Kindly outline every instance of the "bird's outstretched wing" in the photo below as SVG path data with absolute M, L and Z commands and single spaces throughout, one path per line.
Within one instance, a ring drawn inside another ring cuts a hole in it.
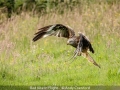
M 42 28 L 41 27 L 37 33 L 35 33 L 35 38 L 34 36 L 33 41 L 37 41 L 38 39 L 42 38 L 53 35 L 58 37 L 62 37 L 69 38 L 74 36 L 75 35 L 75 31 L 74 33 L 73 29 L 71 29 L 71 28 L 61 24 L 54 24 L 56 25 L 52 25 L 46 26 Z

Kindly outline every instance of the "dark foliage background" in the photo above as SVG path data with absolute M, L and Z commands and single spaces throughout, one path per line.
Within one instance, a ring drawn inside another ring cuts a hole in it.
M 80 5 L 80 0 L 0 0 L 0 8 L 2 9 L 2 13 L 6 13 L 6 11 L 8 15 L 6 16 L 9 18 L 10 18 L 12 13 L 15 12 L 13 13 L 19 14 L 23 11 L 27 12 L 29 11 L 31 12 L 32 10 L 33 14 L 38 13 L 36 14 L 46 13 L 56 10 L 61 7 L 62 8 L 58 10 L 60 11 L 58 12 L 63 13 L 63 9 L 67 8 L 68 9 L 72 10 L 74 6 Z
M 82 4 L 86 4 L 89 5 L 90 3 L 94 3 L 98 2 L 101 3 L 101 1 L 102 0 L 0 0 L 0 14 L 1 12 L 3 13 L 7 13 L 7 17 L 10 18 L 12 13 L 14 12 L 16 14 L 20 14 L 22 11 L 27 12 L 33 12 L 33 15 L 37 13 L 39 15 L 55 11 L 57 10 L 60 14 L 63 14 L 64 13 L 64 9 L 70 10 L 72 11 L 74 7 L 79 6 L 80 8 Z M 103 2 L 111 4 L 116 3 L 120 2 L 118 1 L 120 0 L 106 0 L 102 1 Z

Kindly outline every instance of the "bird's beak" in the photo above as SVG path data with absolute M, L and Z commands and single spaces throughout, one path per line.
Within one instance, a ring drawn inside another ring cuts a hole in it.
M 67 45 L 70 45 L 69 41 L 67 41 Z

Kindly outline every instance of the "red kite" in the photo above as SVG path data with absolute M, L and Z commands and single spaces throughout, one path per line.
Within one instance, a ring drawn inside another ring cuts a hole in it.
M 96 66 L 98 66 L 100 69 L 100 67 L 93 59 L 88 52 L 88 50 L 93 53 L 94 53 L 93 47 L 92 46 L 90 42 L 86 37 L 86 36 L 81 33 L 79 33 L 79 36 L 75 36 L 75 33 L 73 29 L 67 26 L 60 24 L 56 24 L 47 26 L 44 27 L 39 29 L 39 30 L 36 34 L 35 32 L 35 37 L 33 39 L 34 42 L 37 41 L 37 40 L 45 37 L 54 35 L 54 36 L 67 38 L 68 39 L 67 44 L 68 45 L 70 45 L 74 47 L 75 49 L 76 47 L 75 53 L 74 51 L 74 56 L 71 58 L 75 58 L 77 55 L 81 55 L 85 54 L 86 58 Z

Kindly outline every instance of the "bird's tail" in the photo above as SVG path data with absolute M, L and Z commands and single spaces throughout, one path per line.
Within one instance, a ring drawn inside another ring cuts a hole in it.
M 98 65 L 95 61 L 90 55 L 89 53 L 86 53 L 86 57 L 88 60 L 88 61 L 92 63 L 96 66 L 100 68 L 101 68 L 100 65 Z

